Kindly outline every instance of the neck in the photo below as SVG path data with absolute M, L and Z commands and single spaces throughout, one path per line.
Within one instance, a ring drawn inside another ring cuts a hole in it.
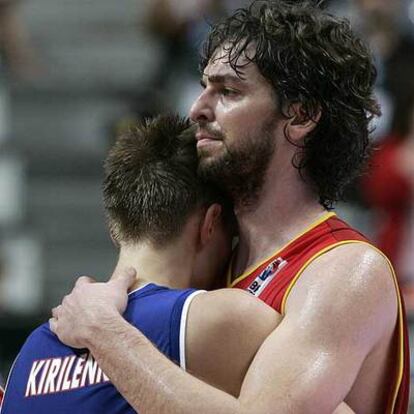
M 173 288 L 186 288 L 190 286 L 191 276 L 191 270 L 193 265 L 191 256 L 186 249 L 179 249 L 179 243 L 163 248 L 156 248 L 151 243 L 145 242 L 134 244 L 122 244 L 119 255 L 119 259 L 112 277 L 123 270 L 129 267 L 134 267 L 137 271 L 137 279 L 131 289 L 135 289 L 147 283 L 152 283 Z
M 273 254 L 288 243 L 326 213 L 326 211 L 318 202 L 317 196 L 309 190 L 309 185 L 302 180 L 297 171 L 291 165 L 279 170 L 279 172 L 272 175 L 270 171 L 277 171 L 275 168 L 270 168 L 258 198 L 253 205 L 245 207 L 238 205 L 235 210 L 239 227 L 239 244 L 233 268 L 234 276 L 240 275 L 249 267 L 254 265 Z

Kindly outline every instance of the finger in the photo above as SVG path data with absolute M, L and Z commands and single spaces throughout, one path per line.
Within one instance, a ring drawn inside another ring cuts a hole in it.
M 62 300 L 61 305 L 60 304 L 57 308 L 61 307 L 66 305 L 71 294 L 67 295 L 65 295 Z
M 92 278 L 88 276 L 82 276 L 78 278 L 75 284 L 75 287 L 80 286 L 87 284 L 95 283 L 96 282 L 95 279 Z
M 49 326 L 51 331 L 56 334 L 57 330 L 57 320 L 54 318 L 50 318 L 49 321 Z
M 137 273 L 135 268 L 131 267 L 124 269 L 121 271 L 114 273 L 114 274 L 110 281 L 111 284 L 116 284 L 120 289 L 127 290 L 132 286 L 136 279 L 136 275 Z
M 58 319 L 60 311 L 61 311 L 62 306 L 60 305 L 58 306 L 53 308 L 52 310 L 52 314 L 53 318 Z

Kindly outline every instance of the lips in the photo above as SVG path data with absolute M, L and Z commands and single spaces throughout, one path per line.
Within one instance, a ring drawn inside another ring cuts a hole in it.
M 205 133 L 200 131 L 196 134 L 197 148 L 199 150 L 203 149 L 204 150 L 214 148 L 221 143 L 222 140 L 219 137 Z
M 219 138 L 209 135 L 202 133 L 197 133 L 196 135 L 196 139 L 197 141 L 208 140 L 218 140 Z

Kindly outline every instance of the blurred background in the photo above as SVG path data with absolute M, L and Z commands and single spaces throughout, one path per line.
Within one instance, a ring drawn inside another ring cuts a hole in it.
M 211 21 L 248 2 L 241 0 L 0 0 L 0 352 L 0 382 L 4 383 L 9 367 L 30 330 L 48 318 L 50 311 L 71 288 L 77 277 L 83 274 L 95 275 L 104 281 L 116 262 L 116 252 L 107 233 L 101 199 L 102 162 L 116 133 L 138 118 L 170 109 L 186 114 L 200 87 L 197 66 L 197 51 Z M 414 0 L 331 0 L 324 3 L 333 13 L 348 17 L 356 29 L 370 45 L 375 55 L 379 71 L 377 94 L 381 102 L 383 115 L 377 122 L 374 135 L 378 148 L 371 161 L 370 174 L 365 176 L 349 190 L 348 203 L 337 206 L 339 213 L 374 240 L 392 259 L 398 271 L 414 332 Z

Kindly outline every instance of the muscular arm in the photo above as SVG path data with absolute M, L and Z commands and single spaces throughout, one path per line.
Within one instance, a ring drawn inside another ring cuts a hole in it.
M 83 328 L 77 328 L 78 346 L 87 346 L 92 352 L 102 368 L 133 407 L 139 411 L 147 413 L 208 413 L 248 413 L 267 414 L 276 410 L 280 413 L 332 413 L 349 391 L 365 358 L 384 334 L 394 326 L 396 317 L 396 302 L 394 286 L 386 264 L 381 257 L 370 249 L 360 246 L 343 246 L 325 255 L 307 269 L 292 292 L 287 304 L 286 315 L 282 322 L 266 340 L 255 357 L 245 377 L 239 397 L 234 397 L 207 384 L 186 373 L 162 356 L 141 333 L 137 331 L 114 312 L 106 312 L 104 308 L 96 310 L 98 321 L 83 322 Z M 71 335 L 63 335 L 62 339 L 71 341 Z M 59 323 L 55 328 L 59 336 Z
M 222 289 L 196 296 L 189 309 L 186 333 L 186 370 L 196 377 L 234 396 L 239 396 L 242 383 L 248 368 L 262 343 L 278 325 L 282 319 L 281 315 L 264 303 L 243 290 L 237 289 Z

